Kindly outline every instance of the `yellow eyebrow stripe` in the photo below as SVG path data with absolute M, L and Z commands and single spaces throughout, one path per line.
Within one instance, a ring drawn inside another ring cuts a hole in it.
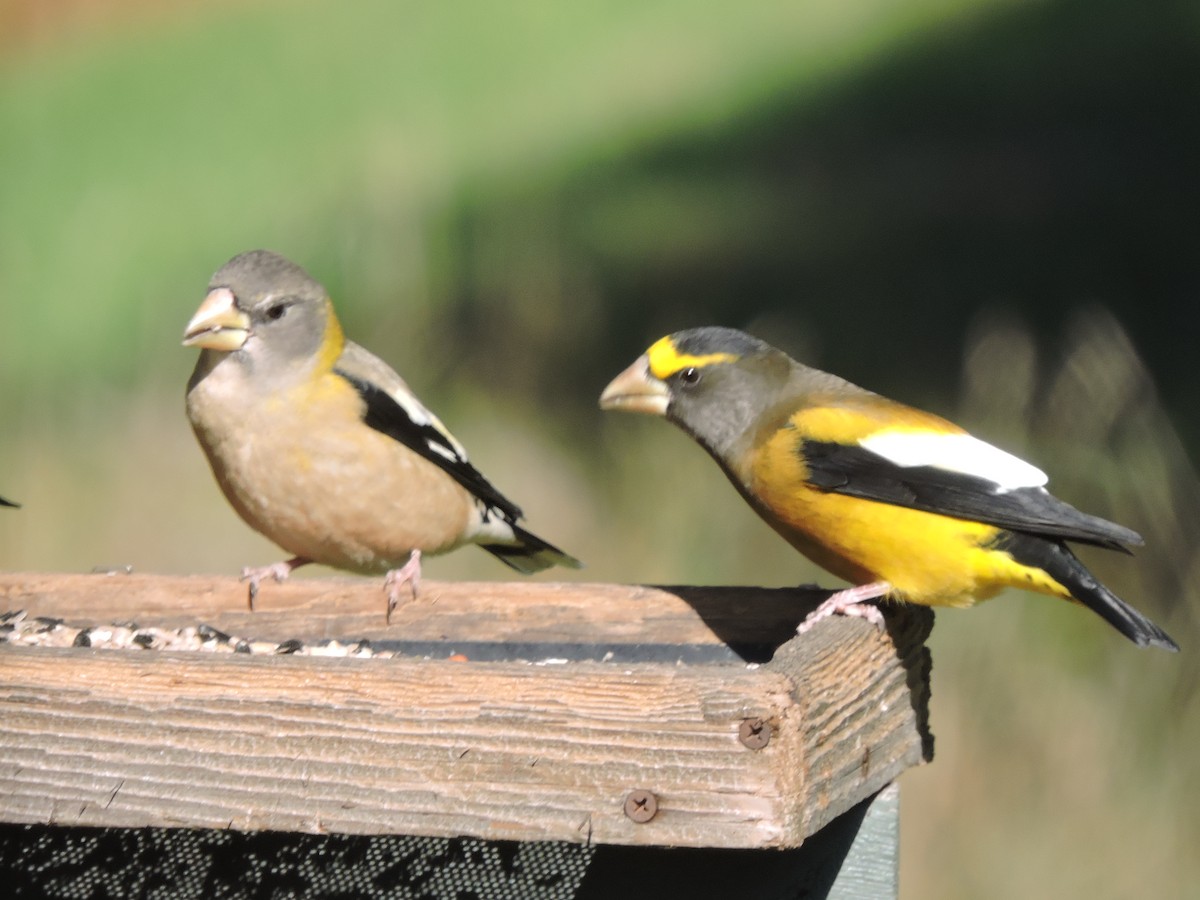
M 700 368 L 711 364 L 736 361 L 737 357 L 733 354 L 721 352 L 702 355 L 680 354 L 669 336 L 661 339 L 651 346 L 647 352 L 650 373 L 660 380 L 665 379 L 685 368 L 692 367 Z

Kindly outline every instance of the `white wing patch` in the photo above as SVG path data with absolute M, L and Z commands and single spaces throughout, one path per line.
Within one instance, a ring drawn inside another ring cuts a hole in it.
M 443 424 L 438 417 L 426 408 L 410 391 L 396 389 L 390 392 L 390 396 L 399 404 L 412 421 L 418 425 L 432 427 L 445 441 L 446 446 L 426 440 L 426 444 L 433 451 L 452 462 L 467 461 L 468 457 L 465 449 Z
M 929 466 L 985 479 L 996 484 L 1001 491 L 1045 486 L 1049 477 L 1038 468 L 1011 454 L 968 434 L 957 433 L 953 434 L 924 431 L 883 430 L 860 440 L 859 445 L 903 468 Z

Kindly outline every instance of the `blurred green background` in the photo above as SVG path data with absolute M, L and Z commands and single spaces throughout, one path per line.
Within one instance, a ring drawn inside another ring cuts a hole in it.
M 330 288 L 348 333 L 392 363 L 467 445 L 483 471 L 526 508 L 531 528 L 586 560 L 585 580 L 833 585 L 759 523 L 698 448 L 662 422 L 599 414 L 595 400 L 606 381 L 662 333 L 705 322 L 744 327 L 804 359 L 895 397 L 941 412 L 1047 468 L 1060 496 L 1142 531 L 1148 546 L 1133 559 L 1086 555 L 1101 577 L 1166 627 L 1185 649 L 1179 656 L 1137 650 L 1087 612 L 1025 594 L 939 617 L 933 640 L 935 764 L 904 776 L 902 895 L 906 897 L 1188 897 L 1200 882 L 1200 604 L 1200 492 L 1191 462 L 1200 444 L 1193 345 L 1200 318 L 1200 13 L 1186 0 L 826 0 L 819 2 L 416 3 L 379 0 L 235 3 L 0 0 L 0 493 L 25 505 L 0 515 L 0 568 L 75 571 L 127 563 L 142 571 L 231 573 L 281 555 L 238 521 L 215 487 L 182 415 L 182 390 L 196 355 L 178 342 L 212 272 L 237 251 L 266 246 L 296 259 Z M 488 555 L 467 549 L 426 566 L 432 579 L 509 577 Z

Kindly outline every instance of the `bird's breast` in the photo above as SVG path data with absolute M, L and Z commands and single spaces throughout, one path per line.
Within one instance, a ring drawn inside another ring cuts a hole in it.
M 413 548 L 432 554 L 450 550 L 470 537 L 470 528 L 477 514 L 469 494 L 443 470 L 392 438 L 364 424 L 361 399 L 347 381 L 333 376 L 259 395 L 231 389 L 230 380 L 209 377 L 194 385 L 186 400 L 189 418 L 218 482 L 231 504 L 249 525 L 291 553 L 336 567 L 367 572 L 383 571 L 402 565 Z

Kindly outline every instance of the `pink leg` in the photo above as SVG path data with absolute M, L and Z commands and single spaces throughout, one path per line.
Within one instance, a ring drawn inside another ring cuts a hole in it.
M 260 582 L 269 577 L 280 583 L 286 581 L 292 571 L 300 566 L 310 563 L 309 559 L 301 557 L 295 557 L 289 560 L 262 567 L 247 567 L 242 570 L 240 581 L 249 581 L 248 592 L 248 605 L 250 610 L 254 611 L 254 604 L 259 590 Z
M 866 602 L 887 595 L 893 587 L 886 581 L 879 581 L 853 587 L 834 593 L 809 614 L 796 630 L 798 634 L 806 633 L 820 620 L 837 614 L 864 618 L 882 630 L 884 626 L 884 617 L 876 605 Z
M 386 576 L 384 586 L 388 602 L 386 614 L 386 620 L 390 625 L 390 617 L 394 609 L 399 605 L 401 590 L 406 583 L 410 586 L 412 599 L 416 599 L 419 587 L 421 574 L 421 551 L 413 549 L 407 562 L 399 569 L 389 571 Z

